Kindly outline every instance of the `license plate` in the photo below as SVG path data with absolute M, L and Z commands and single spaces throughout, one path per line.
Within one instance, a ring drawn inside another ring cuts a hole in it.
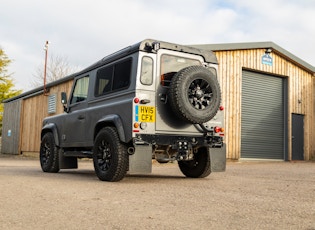
M 155 122 L 155 107 L 153 106 L 136 106 L 135 109 L 136 121 L 143 122 Z

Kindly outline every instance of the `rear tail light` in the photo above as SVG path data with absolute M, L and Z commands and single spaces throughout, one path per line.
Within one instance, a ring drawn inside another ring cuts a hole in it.
M 224 132 L 224 128 L 222 127 L 218 127 L 217 125 L 214 129 L 214 132 L 217 133 Z
M 140 99 L 138 98 L 134 98 L 134 103 L 137 103 L 135 104 L 139 103 Z

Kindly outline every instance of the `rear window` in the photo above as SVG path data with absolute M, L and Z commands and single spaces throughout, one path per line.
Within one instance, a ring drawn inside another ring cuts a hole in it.
M 128 59 L 121 62 L 111 65 L 105 67 L 98 70 L 97 73 L 96 79 L 95 96 L 99 96 L 112 92 L 119 90 L 121 90 L 129 87 L 131 74 L 131 68 L 132 60 Z
M 170 83 L 172 78 L 176 73 L 182 69 L 190 66 L 201 65 L 202 65 L 200 61 L 198 60 L 181 57 L 167 54 L 165 54 L 161 56 L 161 67 L 160 71 L 161 75 L 161 84 L 164 86 L 169 86 Z

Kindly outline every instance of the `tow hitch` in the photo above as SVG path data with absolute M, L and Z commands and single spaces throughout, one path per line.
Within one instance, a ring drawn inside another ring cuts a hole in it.
M 175 149 L 179 150 L 178 151 L 178 154 L 176 158 L 177 161 L 183 161 L 192 160 L 194 155 L 193 154 L 193 149 L 192 144 L 187 141 L 177 141 L 176 144 Z

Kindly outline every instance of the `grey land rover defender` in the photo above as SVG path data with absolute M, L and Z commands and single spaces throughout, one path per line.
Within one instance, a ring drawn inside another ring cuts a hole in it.
M 73 87 L 68 98 L 65 92 L 61 92 L 61 100 L 64 107 L 64 113 L 44 119 L 41 133 L 40 160 L 41 167 L 44 172 L 57 172 L 61 169 L 78 168 L 77 158 L 93 158 L 95 172 L 99 179 L 105 181 L 118 181 L 124 178 L 127 173 L 150 173 L 152 169 L 152 158 L 160 163 L 164 163 L 177 161 L 181 171 L 185 176 L 195 178 L 207 177 L 213 171 L 225 171 L 226 157 L 223 147 L 224 128 L 220 86 L 217 75 L 218 62 L 213 52 L 186 46 L 148 39 L 107 56 L 91 66 L 75 74 Z

